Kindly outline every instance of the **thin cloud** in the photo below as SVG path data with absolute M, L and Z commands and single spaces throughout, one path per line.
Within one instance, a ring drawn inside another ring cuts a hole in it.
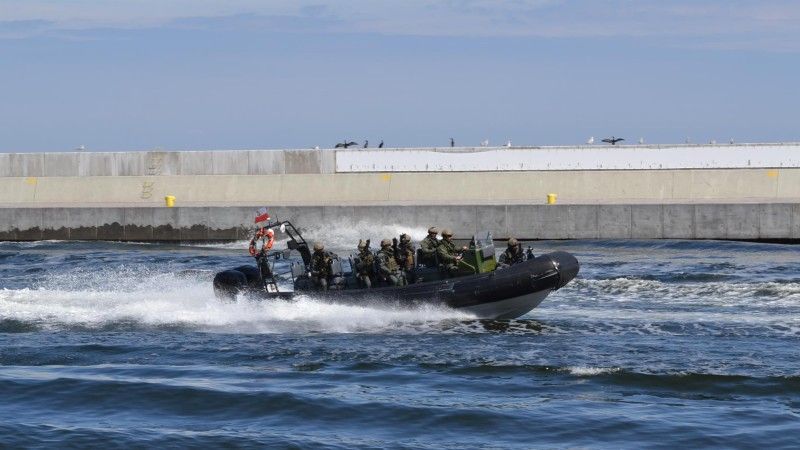
M 110 2 L 103 0 L 83 0 L 72 2 L 49 0 L 5 0 L 0 17 L 0 36 L 20 37 L 57 31 L 102 28 L 139 28 L 183 26 L 190 22 L 195 26 L 215 27 L 238 20 L 250 27 L 289 32 L 339 33 L 373 33 L 393 35 L 468 37 L 542 37 L 553 38 L 642 37 L 673 38 L 680 42 L 685 39 L 702 38 L 701 46 L 773 49 L 772 43 L 779 43 L 781 50 L 798 46 L 800 41 L 800 2 L 785 0 L 630 0 L 451 0 L 445 1 L 423 0 L 355 0 L 325 3 L 313 0 L 280 1 L 258 0 L 233 0 L 222 2 L 207 0 L 132 0 L 124 2 Z

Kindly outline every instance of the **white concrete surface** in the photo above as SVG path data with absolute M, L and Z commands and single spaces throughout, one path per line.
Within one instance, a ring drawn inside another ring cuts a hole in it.
M 621 145 L 561 147 L 433 149 L 342 150 L 336 151 L 336 172 L 463 172 L 486 171 L 641 170 L 732 168 L 800 168 L 800 144 L 717 144 L 711 145 L 634 146 Z

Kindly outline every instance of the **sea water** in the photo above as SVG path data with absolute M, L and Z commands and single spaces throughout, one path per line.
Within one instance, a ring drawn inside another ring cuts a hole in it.
M 51 241 L 30 243 L 0 243 L 0 447 L 184 447 L 371 448 L 712 447 L 800 447 L 800 246 L 706 241 L 544 241 L 531 243 L 536 253 L 563 249 L 576 255 L 582 264 L 580 276 L 521 319 L 509 321 L 478 320 L 462 312 L 438 308 L 399 310 L 324 304 L 307 295 L 295 301 L 216 300 L 210 283 L 215 271 L 249 263 L 245 243 L 181 245 Z M 346 255 L 364 230 L 344 229 L 328 235 L 328 248 Z M 417 238 L 425 231 L 396 228 L 391 233 L 410 232 Z M 278 262 L 277 271 L 289 270 L 285 262 Z

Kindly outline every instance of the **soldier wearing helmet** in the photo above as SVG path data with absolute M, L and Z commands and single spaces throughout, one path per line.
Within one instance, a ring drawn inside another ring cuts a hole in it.
M 452 240 L 453 233 L 450 229 L 444 228 L 441 233 L 443 239 L 439 244 L 436 254 L 440 265 L 440 268 L 446 275 L 453 276 L 458 272 L 459 263 L 462 258 L 462 253 L 466 248 L 457 249 Z
M 315 242 L 313 248 L 313 252 L 311 260 L 311 273 L 310 277 L 313 284 L 320 290 L 327 291 L 332 273 L 331 265 L 333 261 L 332 259 L 332 255 L 324 250 L 324 245 L 320 242 Z
M 381 242 L 381 249 L 376 255 L 376 259 L 378 264 L 379 278 L 383 281 L 395 286 L 404 286 L 407 284 L 405 275 L 396 261 L 392 245 L 392 241 L 388 239 L 383 239 Z
M 375 258 L 370 248 L 370 241 L 369 239 L 365 241 L 360 239 L 358 246 L 358 254 L 355 260 L 356 278 L 360 286 L 366 288 L 371 288 L 375 275 Z
M 526 261 L 526 256 L 522 249 L 522 246 L 515 237 L 511 237 L 508 241 L 506 250 L 500 255 L 498 263 L 500 267 L 507 267 Z
M 441 242 L 437 238 L 439 231 L 437 227 L 430 227 L 428 230 L 428 236 L 420 242 L 420 263 L 428 267 L 437 267 L 437 249 Z
M 396 259 L 402 269 L 407 272 L 414 268 L 414 261 L 415 249 L 412 241 L 410 235 L 404 233 L 400 235 L 399 243 L 397 244 Z

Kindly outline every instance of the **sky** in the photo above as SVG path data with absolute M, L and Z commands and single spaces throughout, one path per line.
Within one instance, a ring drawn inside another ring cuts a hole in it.
M 90 151 L 291 148 L 331 147 L 342 140 L 384 142 L 387 147 L 446 146 L 452 136 L 457 145 L 474 146 L 487 139 L 491 144 L 538 145 L 572 145 L 613 135 L 653 143 L 706 142 L 759 142 L 800 141 L 800 2 L 793 0 L 342 0 L 336 2 L 251 0 L 0 0 L 0 152 L 71 151 L 81 146 Z

